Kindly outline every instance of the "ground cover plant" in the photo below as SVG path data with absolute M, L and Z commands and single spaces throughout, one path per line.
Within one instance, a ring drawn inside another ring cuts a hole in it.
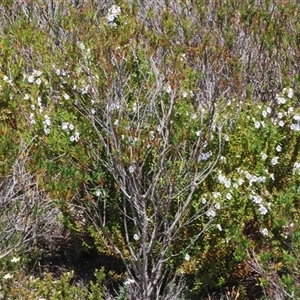
M 298 61 L 299 57 L 299 3 L 292 1 L 187 1 L 90 1 L 40 0 L 14 1 L 4 0 L 0 5 L 0 129 L 1 178 L 0 187 L 0 298 L 11 299 L 210 299 L 296 299 L 300 298 L 299 275 L 299 230 L 300 122 Z M 84 264 L 91 266 L 89 274 L 80 271 Z M 48 257 L 55 257 L 56 272 Z M 96 262 L 88 265 L 88 255 Z

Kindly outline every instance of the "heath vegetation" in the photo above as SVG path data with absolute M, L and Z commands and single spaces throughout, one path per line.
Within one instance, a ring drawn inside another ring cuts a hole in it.
M 2 0 L 0 6 L 0 210 L 0 299 L 144 299 L 300 299 L 300 235 L 299 231 L 300 147 L 299 63 L 300 51 L 300 5 L 298 1 L 252 0 L 243 1 L 137 0 L 118 1 L 100 0 Z

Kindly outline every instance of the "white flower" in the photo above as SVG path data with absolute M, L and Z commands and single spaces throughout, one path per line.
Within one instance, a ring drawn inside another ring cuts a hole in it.
M 280 158 L 276 156 L 272 158 L 271 163 L 273 165 L 277 165 L 278 163 L 278 159 Z
M 74 130 L 75 126 L 73 124 L 69 124 L 69 128 L 70 130 Z
M 231 180 L 229 179 L 224 182 L 224 186 L 227 188 L 231 187 Z
M 127 279 L 124 283 L 125 286 L 127 286 L 133 283 L 134 283 L 136 282 L 132 279 Z
M 296 131 L 300 131 L 300 126 L 297 122 L 297 124 L 291 124 L 291 127 L 290 125 L 291 130 Z
M 111 112 L 112 111 L 120 109 L 120 105 L 116 103 L 112 103 L 110 107 Z
M 201 134 L 201 130 L 200 130 L 196 132 L 196 136 L 198 136 L 198 138 Z
M 280 104 L 285 104 L 286 103 L 286 99 L 285 98 L 280 96 L 277 94 L 276 95 L 277 104 L 282 105 Z
M 268 156 L 264 153 L 262 153 L 261 156 L 263 160 L 266 160 Z
M 34 118 L 34 114 L 32 113 L 31 112 L 29 117 L 30 119 L 30 124 L 36 124 L 36 122 Z
M 217 198 L 221 197 L 221 193 L 219 192 L 213 192 L 212 194 L 214 198 Z
M 209 159 L 212 155 L 212 153 L 213 152 L 209 151 L 205 153 L 201 153 L 199 156 L 198 161 L 200 161 L 204 160 L 204 161 Z
M 75 141 L 75 138 L 72 134 L 70 137 L 70 141 L 73 142 Z
M 42 81 L 41 80 L 39 77 L 35 82 L 37 85 L 40 85 Z
M 108 12 L 106 16 L 107 21 L 110 23 L 110 22 L 114 22 L 115 18 L 116 18 L 120 15 L 121 11 L 121 8 L 120 7 L 116 5 L 112 5 L 108 10 Z
M 294 110 L 294 108 L 293 107 L 289 107 L 287 113 L 289 116 Z
M 135 170 L 136 169 L 132 166 L 131 165 L 128 169 L 129 173 L 133 173 Z
M 203 203 L 201 204 L 206 204 L 207 201 L 204 197 L 201 202 Z
M 293 116 L 294 121 L 295 120 L 296 121 L 300 121 L 300 115 L 296 114 Z
M 49 116 L 47 115 L 45 115 L 44 118 L 45 119 L 43 123 L 45 126 L 50 126 L 51 125 L 51 121 Z
M 20 261 L 20 257 L 13 257 L 11 260 L 12 263 L 18 263 Z
M 56 69 L 55 71 L 56 75 L 60 76 L 59 75 L 61 74 L 61 70 L 60 69 Z
M 223 230 L 220 224 L 217 224 L 216 226 L 219 231 L 222 231 Z
M 95 195 L 98 197 L 102 195 L 100 194 L 102 194 L 100 189 L 97 189 L 95 193 Z
M 24 100 L 29 100 L 30 98 L 28 94 L 26 93 L 24 96 Z
M 297 170 L 299 173 L 300 169 L 300 163 L 299 162 L 295 162 L 294 165 L 293 169 L 293 173 L 294 175 Z
M 227 200 L 231 200 L 232 199 L 232 195 L 229 193 L 227 193 L 226 198 Z
M 259 210 L 260 214 L 263 215 L 267 214 L 268 210 L 261 204 L 260 203 Z
M 278 152 L 281 152 L 282 150 L 282 148 L 279 144 L 276 148 L 277 153 Z
M 13 276 L 13 275 L 9 273 L 5 275 L 4 274 L 3 279 L 7 280 L 12 278 Z
M 172 91 L 172 88 L 170 84 L 168 84 L 165 89 L 165 90 L 169 95 Z
M 190 259 L 190 255 L 189 254 L 185 254 L 184 259 L 187 261 L 191 260 Z
M 278 124 L 279 127 L 283 127 L 285 123 L 283 122 L 285 121 L 280 120 Z
M 28 79 L 27 79 L 29 83 L 33 83 L 35 79 L 33 75 L 28 76 Z
M 268 236 L 268 229 L 266 228 L 262 229 L 260 231 L 262 235 L 267 236 Z
M 33 70 L 32 75 L 37 76 L 38 77 L 42 75 L 42 72 L 38 70 Z
M 289 89 L 285 88 L 283 89 L 283 93 L 287 94 L 287 97 L 291 99 L 293 97 L 293 93 L 294 93 L 292 88 L 287 88 Z
M 212 218 L 216 216 L 216 211 L 212 209 L 211 209 L 207 211 L 206 214 L 207 216 Z
M 50 132 L 50 128 L 49 128 L 45 126 L 44 127 L 44 132 L 47 136 Z
M 162 127 L 163 126 L 159 125 L 157 127 L 157 132 L 161 133 L 162 131 Z
M 268 112 L 264 110 L 263 112 L 262 110 L 262 116 L 265 117 L 266 117 L 268 113 L 266 113 Z
M 277 116 L 280 120 L 283 116 L 283 115 L 280 111 Z
M 256 129 L 260 128 L 260 124 L 261 126 L 260 122 L 256 121 L 254 121 L 254 124 L 255 128 L 258 128 Z
M 63 122 L 61 126 L 62 129 L 64 130 L 68 130 L 69 123 L 67 122 Z
M 253 202 L 257 204 L 261 204 L 262 202 L 262 198 L 260 196 L 250 195 L 249 198 L 252 199 Z
M 81 42 L 82 43 L 78 43 L 80 44 L 78 45 L 81 50 L 84 50 L 85 49 L 85 45 Z M 57 75 L 59 75 L 58 73 Z
M 237 183 L 239 186 L 243 184 L 244 182 L 245 181 L 241 178 L 239 178 L 237 182 Z
M 65 100 L 69 100 L 70 98 L 70 96 L 69 95 L 65 93 L 63 96 Z
M 138 234 L 134 234 L 133 239 L 137 241 L 140 239 L 139 235 Z
M 78 130 L 75 131 L 75 134 L 74 138 L 75 136 L 75 141 L 78 142 L 80 133 L 79 132 Z
M 182 94 L 182 97 L 185 98 L 189 95 L 188 94 L 185 90 Z
M 221 207 L 219 203 L 215 203 L 215 205 L 214 205 L 217 210 L 219 210 Z

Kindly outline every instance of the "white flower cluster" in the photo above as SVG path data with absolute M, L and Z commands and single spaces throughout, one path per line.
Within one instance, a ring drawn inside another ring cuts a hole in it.
M 287 96 L 290 100 L 293 96 L 294 92 L 292 88 L 284 88 L 283 91 L 284 94 L 287 95 Z
M 261 127 L 265 127 L 266 125 L 264 121 L 258 122 L 260 121 L 258 121 L 254 118 L 252 118 L 252 119 L 254 123 L 254 127 L 257 129 Z
M 293 168 L 293 174 L 298 173 L 296 174 L 300 175 L 300 163 L 299 162 L 295 162 Z
M 264 228 L 260 230 L 260 233 L 264 236 L 268 236 L 269 234 L 268 229 L 266 228 Z
M 266 117 L 271 114 L 272 111 L 270 107 L 267 107 L 267 109 L 262 111 L 262 116 L 265 117 Z
M 43 106 L 41 97 L 38 97 L 37 101 L 38 103 L 39 113 L 42 113 L 43 111 Z
M 254 182 L 255 183 L 264 183 L 266 180 L 266 176 L 257 176 L 252 174 L 247 171 L 240 170 L 239 172 L 242 174 L 244 174 L 246 179 L 249 181 L 249 186 L 252 186 Z
M 40 85 L 42 82 L 40 78 L 40 77 L 42 74 L 42 72 L 37 70 L 33 70 L 33 72 L 29 75 L 24 75 L 24 78 L 27 78 L 27 81 L 32 84 L 33 83 L 37 83 L 35 84 Z
M 291 130 L 296 131 L 300 131 L 300 116 L 297 114 L 296 113 L 293 117 L 293 121 L 294 121 L 291 125 L 291 127 L 290 125 Z
M 276 101 L 278 105 L 280 105 L 285 104 L 287 100 L 283 97 L 277 94 L 276 95 Z
M 68 75 L 68 72 L 66 70 L 57 68 L 55 65 L 52 65 L 52 67 L 54 70 L 57 76 L 61 76 L 64 77 Z
M 70 141 L 73 142 L 78 142 L 79 140 L 80 133 L 79 132 L 72 123 L 67 122 L 63 122 L 61 126 L 62 129 L 69 135 L 70 135 Z
M 108 12 L 106 16 L 106 19 L 109 25 L 113 27 L 116 27 L 117 25 L 115 22 L 117 18 L 121 13 L 121 9 L 120 7 L 116 5 L 112 5 L 108 10 Z
M 13 274 L 8 273 L 4 275 L 3 278 L 5 280 L 7 280 L 13 278 Z
M 205 161 L 209 159 L 212 155 L 212 151 L 208 151 L 203 153 L 201 153 L 198 158 L 198 162 L 203 161 Z
M 273 115 L 272 113 L 272 109 L 269 107 L 265 108 L 267 109 L 262 110 L 262 117 L 265 118 L 269 116 L 270 116 L 272 121 L 273 125 L 280 127 L 284 127 L 286 123 L 286 122 L 283 117 L 290 117 L 294 110 L 295 109 L 291 106 L 289 107 L 283 111 L 278 111 L 280 112 L 273 111 Z M 293 89 L 289 88 L 284 88 L 281 94 L 276 94 L 276 101 L 280 109 L 284 108 L 280 105 L 287 104 L 289 100 L 293 97 L 294 93 Z M 290 126 L 290 129 L 294 131 L 300 131 L 300 119 L 299 115 L 295 115 L 293 118 L 293 122 Z M 265 121 L 259 121 L 254 118 L 251 119 L 254 123 L 254 127 L 257 129 L 263 127 L 267 126 L 266 125 Z M 250 116 L 248 116 L 248 119 L 250 119 Z
M 220 203 L 218 202 L 214 204 L 214 206 L 207 210 L 205 214 L 206 214 L 206 216 L 210 218 L 214 218 L 217 214 L 217 209 L 218 211 L 221 207 Z
M 48 115 L 44 115 L 44 119 L 43 123 L 44 127 L 44 132 L 47 136 L 50 132 L 51 120 L 49 116 Z
M 225 177 L 221 172 L 222 171 L 219 171 L 218 180 L 221 184 L 223 184 L 226 188 L 230 188 L 231 186 L 231 180 Z
M 187 98 L 188 96 L 193 97 L 194 95 L 193 91 L 190 90 L 189 92 L 184 91 L 182 94 L 182 96 L 183 98 Z
M 120 105 L 117 103 L 111 103 L 109 106 L 109 111 L 115 111 L 120 109 Z
M 8 76 L 4 75 L 3 77 L 3 81 L 5 81 L 7 83 L 12 86 L 13 84 L 12 78 L 11 80 Z
M 11 260 L 12 263 L 16 263 L 20 262 L 20 257 L 13 257 Z
M 258 205 L 258 209 L 261 215 L 266 215 L 268 211 L 268 210 L 263 203 L 263 200 L 261 196 L 253 194 L 251 194 L 250 196 L 249 194 L 249 199 L 253 201 L 252 202 Z M 272 203 L 267 203 L 267 207 L 270 208 L 271 204 Z
M 210 209 L 206 212 L 206 216 L 210 218 L 214 218 L 216 215 L 216 211 L 214 209 Z

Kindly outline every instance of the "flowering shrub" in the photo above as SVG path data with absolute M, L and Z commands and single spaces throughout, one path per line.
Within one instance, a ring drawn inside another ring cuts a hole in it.
M 40 243 L 44 232 L 57 226 L 57 218 L 72 233 L 77 242 L 115 260 L 120 258 L 126 272 L 120 275 L 123 281 L 119 296 L 140 299 L 175 299 L 200 295 L 203 290 L 225 287 L 257 274 L 258 282 L 268 297 L 280 299 L 299 295 L 298 265 L 299 249 L 298 198 L 300 167 L 299 147 L 300 113 L 298 100 L 299 10 L 296 3 L 270 5 L 268 1 L 235 3 L 231 1 L 192 4 L 175 1 L 154 4 L 150 1 L 125 1 L 108 4 L 104 1 L 40 1 L 29 3 L 22 1 L 4 1 L 0 6 L 1 41 L 0 46 L 0 107 L 1 201 L 9 202 L 0 218 L 0 224 L 4 238 L 0 242 L 0 258 L 8 257 L 13 253 L 22 260 L 23 251 Z M 33 283 L 25 280 L 27 286 L 42 293 L 33 296 L 55 299 L 86 297 L 87 293 L 66 284 L 71 274 L 62 277 L 52 293 L 48 287 L 56 285 L 49 273 L 44 283 L 37 278 Z M 16 271 L 11 269 L 9 258 L 1 270 L 3 283 L 15 278 Z M 95 294 L 103 292 L 100 281 L 91 285 Z M 22 162 L 21 173 L 15 168 Z M 5 284 L 7 296 L 11 285 Z
M 214 264 L 210 259 L 215 259 L 220 265 L 220 259 L 224 259 L 221 266 L 216 264 L 218 275 L 215 281 L 225 277 L 234 260 L 233 268 L 238 263 L 243 264 L 245 269 L 249 269 L 259 274 L 266 290 L 267 294 L 273 297 L 277 293 L 284 297 L 299 293 L 298 281 L 295 275 L 298 271 L 298 249 L 297 245 L 299 236 L 295 231 L 298 216 L 297 212 L 299 141 L 296 124 L 299 112 L 298 101 L 293 95 L 293 89 L 285 89 L 276 98 L 274 103 L 261 104 L 257 107 L 246 104 L 239 108 L 239 112 L 231 122 L 231 128 L 226 134 L 226 141 L 223 147 L 219 164 L 209 180 L 215 184 L 207 184 L 204 202 L 210 201 L 215 204 L 205 214 L 210 218 L 214 218 L 214 224 L 205 235 L 209 240 L 203 244 L 204 253 L 200 257 L 194 256 L 200 265 L 195 264 L 193 272 L 206 273 Z M 185 262 L 183 271 L 189 268 Z M 213 278 L 205 278 L 203 284 Z M 291 265 L 286 268 L 287 260 Z M 207 255 L 207 260 L 202 258 Z

